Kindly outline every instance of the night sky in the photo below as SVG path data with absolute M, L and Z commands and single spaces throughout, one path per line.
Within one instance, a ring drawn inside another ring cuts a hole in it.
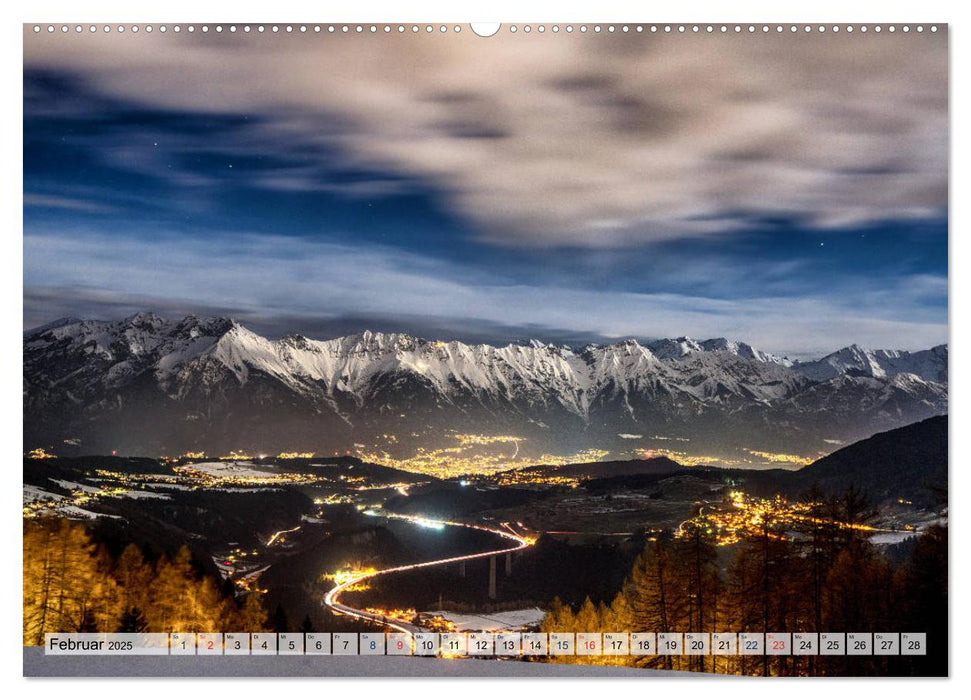
M 790 357 L 821 354 L 851 343 L 914 350 L 947 341 L 947 56 L 945 35 L 871 36 L 508 36 L 288 35 L 37 35 L 25 30 L 24 105 L 24 323 L 26 329 L 66 316 L 115 320 L 144 309 L 166 316 L 226 314 L 271 337 L 295 331 L 319 339 L 362 330 L 399 330 L 429 337 L 498 343 L 533 337 L 572 344 L 627 338 L 728 336 Z

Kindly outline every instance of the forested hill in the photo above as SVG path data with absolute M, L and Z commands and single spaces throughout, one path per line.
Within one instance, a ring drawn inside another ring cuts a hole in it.
M 946 502 L 948 473 L 948 415 L 934 417 L 897 429 L 877 434 L 841 449 L 805 467 L 796 474 L 802 485 L 818 484 L 823 491 L 837 493 L 852 486 L 862 491 L 874 502 L 902 498 L 921 505 L 934 505 Z

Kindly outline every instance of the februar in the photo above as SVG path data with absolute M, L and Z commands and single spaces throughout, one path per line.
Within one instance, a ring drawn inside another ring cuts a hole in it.
M 69 638 L 65 639 L 54 637 L 50 637 L 48 641 L 49 643 L 49 649 L 63 651 L 88 651 L 103 650 L 105 640 L 78 640 Z

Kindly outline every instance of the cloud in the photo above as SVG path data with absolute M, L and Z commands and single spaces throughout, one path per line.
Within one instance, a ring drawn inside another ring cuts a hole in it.
M 743 340 L 774 353 L 814 357 L 852 343 L 909 350 L 921 349 L 947 341 L 947 327 L 939 310 L 923 304 L 927 291 L 941 288 L 942 281 L 927 275 L 899 279 L 894 289 L 871 300 L 818 296 L 795 298 L 767 296 L 734 300 L 666 293 L 637 293 L 581 289 L 574 286 L 500 283 L 481 270 L 376 245 L 348 245 L 277 236 L 234 234 L 195 239 L 161 235 L 151 240 L 120 239 L 88 233 L 83 235 L 26 235 L 24 248 L 25 323 L 28 327 L 49 321 L 55 316 L 104 314 L 113 318 L 146 308 L 162 312 L 200 313 L 207 309 L 230 313 L 261 328 L 311 333 L 313 327 L 348 332 L 365 328 L 411 330 L 446 337 L 458 332 L 466 337 L 519 338 L 534 336 L 545 340 L 723 336 Z
M 199 113 L 252 115 L 262 143 L 303 145 L 325 167 L 396 174 L 392 180 L 347 184 L 350 194 L 395 191 L 416 179 L 437 190 L 483 241 L 502 246 L 624 247 L 687 237 L 715 236 L 779 217 L 829 229 L 881 220 L 938 216 L 947 208 L 947 32 L 917 35 L 596 36 L 557 35 L 474 37 L 469 32 L 441 36 L 207 35 L 82 35 L 68 39 L 25 31 L 24 68 L 73 72 L 104 96 L 157 108 Z M 262 187 L 311 190 L 322 187 L 315 164 L 264 175 Z M 106 155 L 137 169 L 147 167 L 139 151 L 120 148 Z M 93 106 L 79 99 L 59 108 L 89 113 Z
M 110 210 L 110 208 L 101 203 L 82 199 L 52 195 L 29 192 L 25 192 L 23 198 L 23 207 L 44 208 L 89 213 L 102 213 Z

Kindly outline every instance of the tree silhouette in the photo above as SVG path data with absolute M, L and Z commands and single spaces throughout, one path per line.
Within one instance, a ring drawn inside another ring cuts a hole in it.
M 272 620 L 273 631 L 277 633 L 285 633 L 290 631 L 290 627 L 288 619 L 282 604 L 278 604 L 274 612 Z
M 125 633 L 142 633 L 148 631 L 148 623 L 142 611 L 137 606 L 131 606 L 125 610 L 120 619 L 118 631 Z
M 305 633 L 312 633 L 316 631 L 315 627 L 313 623 L 309 614 L 306 614 L 301 624 L 300 628 L 300 632 Z

